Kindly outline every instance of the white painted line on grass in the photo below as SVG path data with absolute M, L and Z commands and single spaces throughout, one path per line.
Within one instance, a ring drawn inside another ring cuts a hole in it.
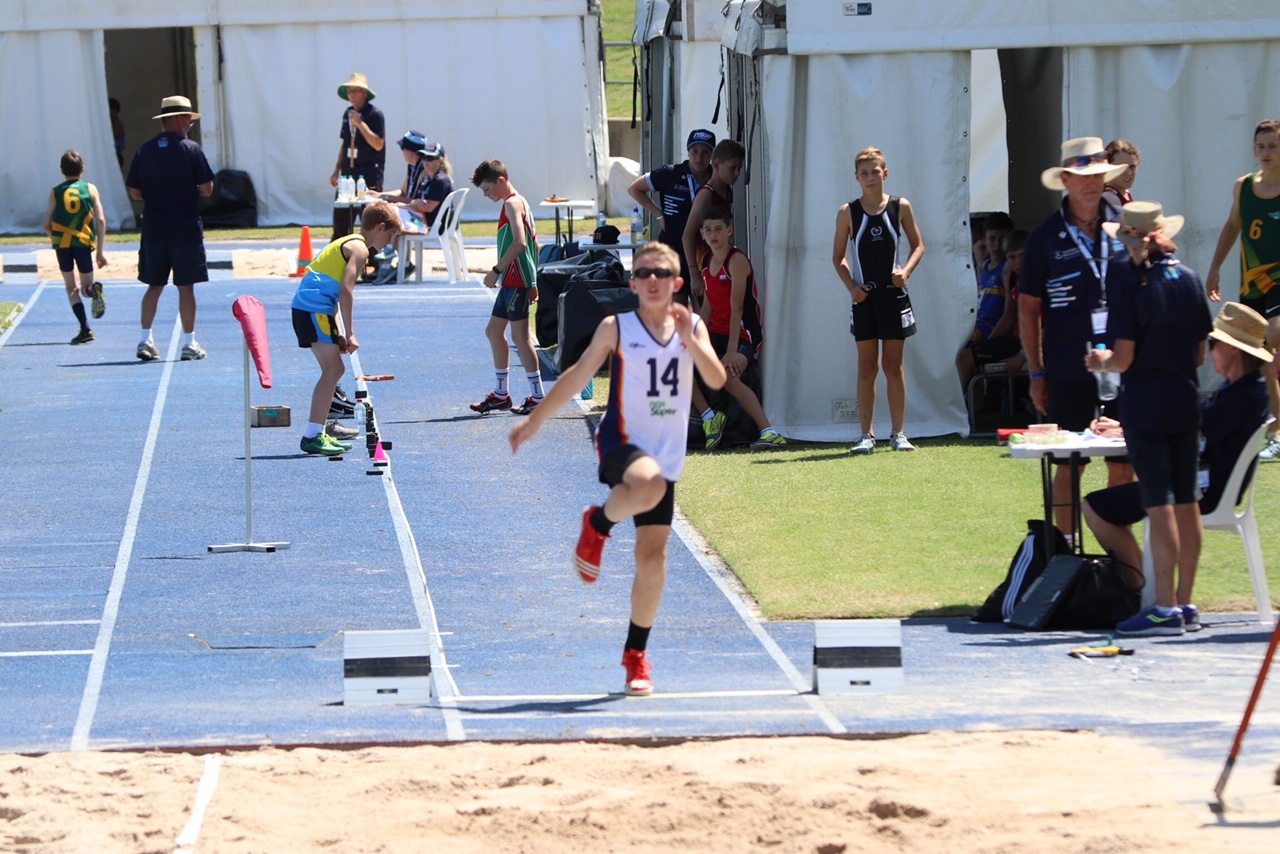
M 29 299 L 23 304 L 23 308 L 14 317 L 11 326 L 0 335 L 0 347 L 3 347 L 16 330 L 21 322 L 30 312 L 47 286 L 45 282 L 40 282 Z
M 188 822 L 176 840 L 175 854 L 189 854 L 198 839 L 204 816 L 216 789 L 222 758 L 222 754 L 207 754 L 205 762 L 204 770 L 198 786 L 196 796 Z
M 180 319 L 175 320 L 160 381 L 118 552 L 82 700 L 71 739 L 70 750 L 86 750 L 102 686 L 109 651 L 140 518 L 141 510 L 154 454 L 171 376 L 178 350 L 181 328 Z
M 421 627 L 429 631 L 432 642 L 431 656 L 435 690 L 441 703 L 447 738 L 452 741 L 464 741 L 467 737 L 458 710 L 454 707 L 459 691 L 447 664 L 440 631 L 433 604 L 427 586 L 420 554 L 396 487 L 394 477 L 389 465 L 382 479 L 389 508 L 414 604 Z M 351 357 L 352 368 L 357 376 L 364 374 L 356 352 Z
M 55 650 L 0 652 L 0 658 L 36 657 L 43 656 L 61 656 L 92 655 L 94 650 L 88 649 L 86 650 Z

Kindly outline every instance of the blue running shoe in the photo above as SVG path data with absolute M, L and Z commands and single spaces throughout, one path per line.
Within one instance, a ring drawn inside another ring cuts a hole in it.
M 1181 611 L 1177 608 L 1169 609 L 1155 605 L 1119 623 L 1116 627 L 1116 633 L 1130 636 L 1159 635 L 1177 636 L 1184 634 L 1184 623 Z

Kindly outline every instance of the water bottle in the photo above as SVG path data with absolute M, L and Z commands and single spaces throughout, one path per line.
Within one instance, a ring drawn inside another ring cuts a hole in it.
M 349 201 L 351 198 L 351 181 L 350 177 L 346 175 L 342 175 L 339 179 L 339 198 L 343 201 Z
M 1094 371 L 1098 389 L 1098 396 L 1101 401 L 1111 401 L 1116 399 L 1119 391 L 1120 377 L 1119 373 L 1110 371 Z M 1106 349 L 1104 344 L 1099 343 L 1094 346 L 1096 350 Z
M 643 235 L 644 223 L 640 208 L 634 207 L 630 217 L 630 240 L 633 245 L 639 245 L 643 240 Z
M 598 212 L 596 219 L 596 224 L 597 228 L 604 227 L 607 223 L 606 213 L 602 207 Z
M 357 199 L 362 198 L 367 194 L 367 185 L 364 177 L 360 176 L 356 183 L 355 196 Z

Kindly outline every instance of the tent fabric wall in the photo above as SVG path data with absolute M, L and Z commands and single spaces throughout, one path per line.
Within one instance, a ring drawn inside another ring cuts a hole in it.
M 1252 153 L 1253 129 L 1260 120 L 1280 115 L 1280 42 L 1267 42 L 1068 49 L 1065 61 L 1064 126 L 1067 136 L 1096 135 L 1106 140 L 1121 136 L 1132 140 L 1143 154 L 1133 192 L 1137 198 L 1158 200 L 1168 212 L 1186 215 L 1186 225 L 1178 237 L 1179 256 L 1203 276 L 1207 274 L 1218 235 L 1231 207 L 1233 181 L 1258 167 Z M 1222 270 L 1223 300 L 1238 296 L 1239 268 L 1235 249 Z
M 871 144 L 885 151 L 889 173 L 887 190 L 911 199 L 927 249 L 909 285 L 919 332 L 904 345 L 907 383 L 906 431 L 911 435 L 936 435 L 967 431 L 967 420 L 954 370 L 955 353 L 971 329 L 976 290 L 972 270 L 968 268 L 969 147 L 963 133 L 969 128 L 969 52 L 902 55 L 760 56 L 763 137 L 769 168 L 752 178 L 769 182 L 765 256 L 757 259 L 765 308 L 764 403 L 777 428 L 789 437 L 821 441 L 850 441 L 860 430 L 845 404 L 856 399 L 856 345 L 849 331 L 849 298 L 831 266 L 835 216 L 840 205 L 861 194 L 855 177 L 854 154 Z M 874 415 L 876 435 L 888 436 L 889 420 L 882 376 Z
M 343 103 L 335 89 L 356 68 L 367 75 L 387 122 L 386 184 L 397 188 L 404 178 L 404 160 L 395 140 L 412 127 L 443 143 L 452 166 L 455 185 L 468 185 L 473 167 L 491 156 L 506 162 L 514 184 L 531 200 L 555 194 L 569 198 L 597 198 L 595 139 L 590 132 L 592 108 L 584 78 L 587 67 L 581 18 L 558 17 L 545 19 L 415 21 L 392 23 L 285 25 L 266 27 L 223 27 L 224 81 L 231 163 L 254 176 L 262 224 L 312 222 L 333 203 L 328 179 L 337 160 Z M 467 212 L 496 216 L 497 207 L 475 194 L 468 197 Z M 403 57 L 424 57 L 420 64 L 404 64 Z M 500 101 L 497 92 L 511 93 Z
M 722 60 L 720 42 L 697 42 L 681 41 L 673 44 L 677 66 L 678 91 L 677 95 L 678 123 L 673 129 L 673 150 L 683 153 L 688 133 L 694 129 L 703 128 L 714 130 L 718 139 L 724 139 L 727 131 L 726 111 L 722 97 L 717 122 L 712 120 L 716 115 L 717 95 L 720 91 Z M 683 156 L 677 156 L 676 160 L 684 160 Z
M 0 114 L 7 118 L 4 143 L 0 148 L 0 232 L 39 232 L 50 189 L 62 180 L 59 168 L 61 152 L 75 148 L 86 161 L 86 179 L 98 186 L 109 230 L 118 228 L 133 215 L 116 161 L 103 71 L 103 32 L 62 30 L 53 32 L 0 32 L 0 78 L 9 84 L 0 88 Z M 56 69 L 56 73 L 32 74 L 32 69 Z

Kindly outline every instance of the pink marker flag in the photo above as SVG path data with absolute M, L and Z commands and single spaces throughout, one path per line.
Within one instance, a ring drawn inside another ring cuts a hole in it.
M 254 361 L 262 388 L 272 388 L 270 357 L 265 314 L 265 310 L 261 302 L 253 296 L 244 295 L 237 298 L 233 304 L 233 313 L 242 326 L 246 344 Z

